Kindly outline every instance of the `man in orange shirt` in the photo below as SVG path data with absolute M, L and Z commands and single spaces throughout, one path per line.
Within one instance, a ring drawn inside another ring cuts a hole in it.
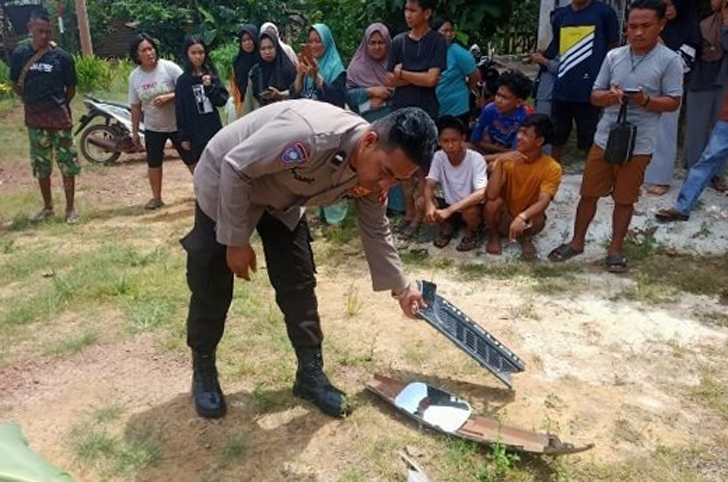
M 534 258 L 537 253 L 532 237 L 544 230 L 546 218 L 545 212 L 553 199 L 560 185 L 562 174 L 561 166 L 551 157 L 543 153 L 543 147 L 551 142 L 555 128 L 547 115 L 534 114 L 527 119 L 518 132 L 516 150 L 505 154 L 496 160 L 487 186 L 487 200 L 484 217 L 489 230 L 489 237 L 486 252 L 495 255 L 501 254 L 501 235 L 508 235 L 510 240 L 518 240 L 522 245 L 524 258 Z

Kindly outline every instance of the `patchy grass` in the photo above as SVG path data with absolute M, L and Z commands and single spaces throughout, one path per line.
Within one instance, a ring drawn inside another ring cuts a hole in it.
M 719 311 L 714 311 L 700 309 L 694 314 L 698 319 L 709 325 L 724 328 L 728 328 L 728 313 Z
M 597 482 L 706 482 L 712 480 L 724 480 L 718 471 L 717 478 L 711 476 L 711 472 L 719 463 L 718 457 L 702 447 L 686 447 L 670 448 L 659 446 L 651 453 L 645 456 L 634 458 L 619 464 L 605 464 L 587 463 L 572 467 L 572 478 L 567 480 Z
M 143 431 L 132 431 L 123 437 L 116 436 L 105 421 L 90 421 L 81 424 L 74 428 L 68 436 L 70 447 L 77 461 L 84 467 L 95 469 L 108 477 L 119 476 L 126 477 L 156 463 L 161 457 L 162 445 L 160 440 L 149 432 Z
M 108 405 L 97 408 L 92 411 L 91 416 L 93 421 L 98 424 L 107 424 L 119 420 L 123 414 L 125 410 L 124 406 L 117 402 L 113 402 Z
M 639 282 L 643 285 L 661 285 L 685 292 L 698 295 L 717 296 L 728 284 L 728 253 L 719 256 L 701 257 L 685 256 L 671 257 L 659 254 L 645 259 L 638 264 Z M 709 277 L 705 273 L 710 273 Z
M 46 349 L 46 354 L 53 356 L 65 356 L 74 354 L 81 351 L 87 347 L 92 345 L 98 341 L 99 337 L 98 332 L 94 330 L 88 330 L 52 344 Z
M 223 450 L 222 457 L 222 461 L 227 464 L 236 461 L 245 457 L 248 451 L 248 446 L 246 440 L 242 434 L 234 433 L 227 436 Z
M 364 306 L 363 302 L 359 296 L 358 290 L 352 285 L 349 289 L 347 295 L 346 318 L 354 318 L 358 316 L 361 312 Z
M 625 442 L 634 445 L 640 445 L 644 439 L 641 431 L 632 425 L 630 421 L 624 418 L 620 418 L 614 422 L 614 436 L 615 440 Z
M 695 401 L 717 412 L 723 419 L 728 421 L 728 382 L 720 377 L 726 375 L 716 367 L 705 365 L 699 366 L 700 374 L 700 380 L 699 385 L 690 389 L 688 393 L 689 397 Z

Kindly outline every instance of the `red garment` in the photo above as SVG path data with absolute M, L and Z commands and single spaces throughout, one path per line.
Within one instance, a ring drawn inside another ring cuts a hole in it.
M 720 120 L 728 122 L 728 92 L 724 97 L 723 104 L 720 116 Z

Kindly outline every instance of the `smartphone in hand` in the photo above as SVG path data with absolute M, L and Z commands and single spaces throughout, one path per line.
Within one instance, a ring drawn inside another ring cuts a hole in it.
M 300 57 L 306 62 L 310 64 L 314 64 L 314 60 L 313 51 L 310 45 L 306 43 L 302 44 L 301 45 Z

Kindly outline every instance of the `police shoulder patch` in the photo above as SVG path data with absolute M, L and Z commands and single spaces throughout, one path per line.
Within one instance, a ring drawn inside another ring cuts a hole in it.
M 310 148 L 303 142 L 299 141 L 295 141 L 288 144 L 283 151 L 281 155 L 281 161 L 286 164 L 293 165 L 299 165 L 308 161 L 310 156 Z

